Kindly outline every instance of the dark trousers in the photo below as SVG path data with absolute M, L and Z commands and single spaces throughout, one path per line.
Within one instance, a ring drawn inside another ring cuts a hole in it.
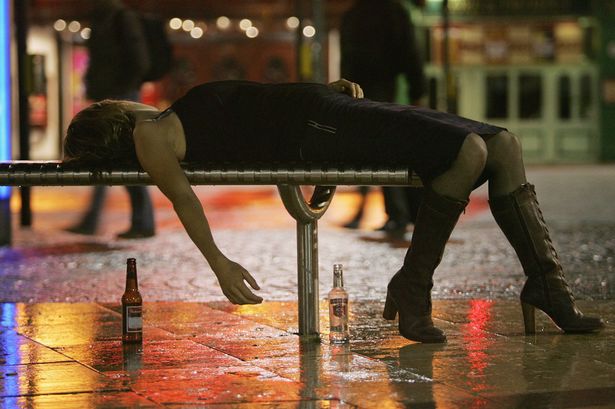
M 154 221 L 153 206 L 146 186 L 125 186 L 129 196 L 132 210 L 131 217 L 131 230 L 147 232 L 153 232 L 155 229 Z M 81 222 L 81 226 L 87 229 L 95 230 L 97 228 L 101 212 L 103 208 L 107 190 L 107 186 L 95 186 L 93 192 L 90 205 Z
M 404 226 L 415 222 L 419 207 L 423 197 L 423 188 L 392 187 L 382 187 L 383 192 L 385 211 L 389 220 L 400 226 Z

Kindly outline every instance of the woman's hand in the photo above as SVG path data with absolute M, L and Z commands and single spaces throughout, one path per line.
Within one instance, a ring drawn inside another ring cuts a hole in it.
M 345 79 L 342 79 L 335 81 L 328 84 L 329 87 L 337 92 L 344 93 L 355 98 L 363 98 L 364 96 L 363 90 L 361 88 L 358 83 L 354 83 Z
M 237 263 L 227 259 L 219 265 L 217 265 L 214 271 L 217 277 L 223 293 L 233 304 L 257 304 L 261 303 L 263 299 L 252 292 L 245 283 L 247 282 L 254 290 L 261 290 L 256 281 L 247 270 Z

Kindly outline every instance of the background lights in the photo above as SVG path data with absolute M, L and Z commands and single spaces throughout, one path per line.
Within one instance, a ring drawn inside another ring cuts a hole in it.
M 202 29 L 199 27 L 194 27 L 190 32 L 190 36 L 193 38 L 197 39 L 202 37 L 203 35 L 203 29 Z
M 185 31 L 192 39 L 200 39 L 207 33 L 209 28 L 207 23 L 202 20 L 183 19 L 178 17 L 174 17 L 168 20 L 168 28 L 175 31 Z M 249 18 L 243 18 L 239 20 L 232 20 L 226 16 L 220 16 L 215 20 L 216 28 L 220 31 L 226 31 L 234 27 L 233 33 L 242 30 L 247 38 L 255 38 L 260 35 L 260 31 Z M 59 32 L 68 31 L 76 35 L 84 40 L 90 39 L 92 31 L 90 27 L 83 26 L 79 21 L 75 20 L 68 22 L 63 19 L 57 19 L 53 24 L 53 28 Z M 291 30 L 301 29 L 301 20 L 295 16 L 291 16 L 285 19 L 286 27 Z M 302 28 L 302 32 L 305 37 L 310 38 L 316 36 L 316 28 L 312 25 L 308 24 Z
M 222 30 L 225 30 L 229 28 L 231 23 L 229 18 L 224 16 L 222 16 L 217 18 L 216 23 L 217 27 Z
M 310 38 L 315 36 L 316 32 L 315 28 L 313 26 L 309 25 L 308 25 L 303 28 L 303 35 L 306 37 Z
M 207 24 L 202 21 L 196 21 L 189 19 L 183 20 L 177 17 L 169 19 L 169 27 L 173 30 L 182 30 L 188 33 L 192 38 L 197 39 L 201 38 L 207 30 Z
M 80 34 L 83 39 L 86 40 L 90 38 L 91 34 L 91 30 L 89 27 L 85 27 L 81 32 Z
M 258 36 L 259 35 L 259 31 L 256 27 L 252 26 L 246 30 L 246 36 L 249 38 L 254 38 Z
M 175 17 L 169 20 L 169 27 L 174 30 L 177 30 L 181 28 L 182 26 L 182 20 L 179 18 Z
M 81 28 L 81 24 L 77 21 L 71 21 L 68 25 L 68 29 L 69 31 L 74 33 L 78 32 Z
M 67 24 L 65 20 L 61 19 L 59 19 L 55 21 L 53 27 L 56 31 L 62 31 L 66 29 L 67 28 Z
M 239 23 L 239 28 L 244 31 L 248 30 L 251 26 L 252 28 L 252 23 L 250 19 L 244 18 Z
M 184 20 L 181 26 L 184 31 L 189 32 L 195 27 L 195 24 L 193 20 L 187 19 L 185 20 Z
M 293 16 L 291 16 L 286 20 L 286 24 L 288 28 L 293 29 L 295 29 L 299 27 L 300 21 L 297 17 Z

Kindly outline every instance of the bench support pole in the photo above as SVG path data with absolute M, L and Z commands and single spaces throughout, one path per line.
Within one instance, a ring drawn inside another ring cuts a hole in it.
M 8 198 L 0 198 L 0 246 L 7 246 L 11 245 L 12 235 L 12 229 L 10 203 L 10 197 Z
M 278 189 L 283 202 L 287 210 L 297 223 L 298 297 L 298 315 L 299 335 L 305 338 L 312 338 L 319 339 L 319 275 L 318 252 L 318 220 L 326 211 L 331 201 L 335 191 L 335 187 L 325 186 L 317 186 L 310 200 L 306 201 L 299 186 L 293 185 L 279 185 Z
M 304 223 L 297 221 L 297 249 L 298 311 L 298 318 L 299 334 L 303 336 L 312 337 L 319 337 L 319 273 L 318 252 L 317 221 L 315 220 L 309 223 Z

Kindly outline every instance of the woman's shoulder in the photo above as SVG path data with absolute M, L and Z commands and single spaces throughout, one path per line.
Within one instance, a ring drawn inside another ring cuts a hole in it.
M 158 138 L 162 133 L 162 121 L 158 121 L 154 119 L 149 119 L 143 120 L 136 121 L 133 132 L 133 137 L 136 145 L 140 142 L 145 139 L 150 140 Z
M 135 146 L 143 152 L 150 151 L 153 147 L 158 153 L 161 149 L 173 151 L 175 156 L 183 156 L 185 147 L 185 143 L 181 142 L 183 139 L 183 130 L 181 123 L 176 115 L 172 110 L 168 110 L 164 116 L 142 121 L 138 121 L 135 125 L 133 136 Z

